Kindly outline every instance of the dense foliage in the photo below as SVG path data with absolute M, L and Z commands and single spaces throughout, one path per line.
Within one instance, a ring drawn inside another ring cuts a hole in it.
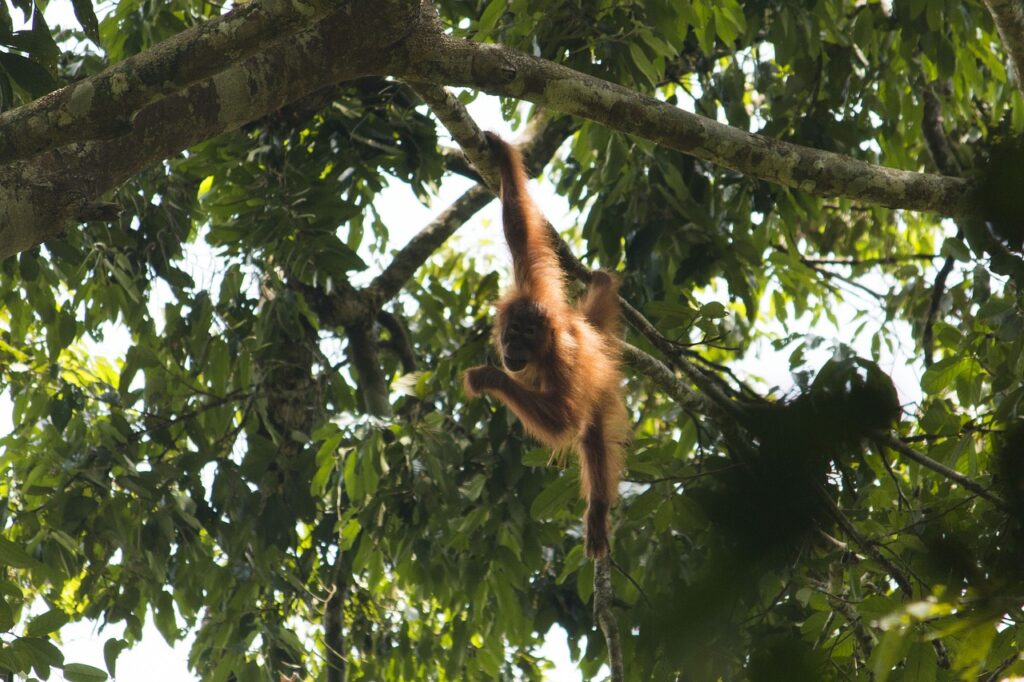
M 207 680 L 339 679 L 338 665 L 350 680 L 542 679 L 546 663 L 536 651 L 552 625 L 564 628 L 584 675 L 596 676 L 607 652 L 590 610 L 594 569 L 581 553 L 577 470 L 555 467 L 497 402 L 464 398 L 459 373 L 488 357 L 490 311 L 506 263 L 442 246 L 378 315 L 359 323 L 343 313 L 398 247 L 374 204 L 387 184 L 406 183 L 426 202 L 457 162 L 438 145 L 439 126 L 413 89 L 394 80 L 366 77 L 315 94 L 135 177 L 109 198 L 124 209 L 118 221 L 92 224 L 0 263 L 0 384 L 15 426 L 2 440 L 0 669 L 44 677 L 63 660 L 52 640 L 69 620 L 90 619 L 128 626 L 103 647 L 112 674 L 118 653 L 138 641 L 149 618 L 169 642 L 195 633 L 189 664 Z M 1016 427 L 1024 393 L 1024 313 L 1015 243 L 999 248 L 1007 233 L 771 185 L 585 121 L 574 121 L 545 176 L 568 201 L 578 224 L 559 225 L 586 264 L 619 270 L 625 298 L 654 325 L 673 354 L 631 328 L 626 339 L 674 368 L 693 362 L 735 409 L 697 409 L 633 366 L 624 387 L 636 428 L 615 523 L 615 591 L 628 679 L 987 680 L 1024 671 L 1020 660 L 1024 594 L 1024 437 Z M 441 0 L 440 15 L 455 36 L 509 45 L 756 133 L 900 169 L 977 177 L 996 146 L 1024 129 L 1024 103 L 1009 78 L 998 34 L 983 4 L 946 1 L 618 0 Z M 74 2 L 83 28 L 54 34 L 28 0 L 17 0 L 13 12 L 33 16 L 30 30 L 14 31 L 5 2 L 0 17 L 0 106 L 11 107 L 122 60 L 218 12 L 207 2 L 121 0 L 97 23 L 86 0 Z M 898 434 L 924 461 L 882 443 L 895 400 L 884 371 L 897 376 Z M 118 358 L 93 353 L 103 337 L 129 340 Z M 98 669 L 67 665 L 67 679 L 103 679 Z M 383 405 L 365 386 L 377 377 L 390 387 Z M 507 99 L 506 116 L 526 120 L 529 110 Z

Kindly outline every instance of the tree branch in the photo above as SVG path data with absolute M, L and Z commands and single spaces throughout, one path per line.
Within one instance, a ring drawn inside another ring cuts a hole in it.
M 119 135 L 131 130 L 133 114 L 148 103 L 212 76 L 244 58 L 266 49 L 268 45 L 285 39 L 339 8 L 337 0 L 255 0 L 182 32 L 95 75 L 72 84 L 0 115 L 0 163 L 23 158 L 76 141 L 80 142 Z
M 923 365 L 927 368 L 933 364 L 934 344 L 934 324 L 937 319 L 947 280 L 955 265 L 955 260 L 954 256 L 948 256 L 945 260 L 937 273 L 934 281 L 922 334 Z
M 618 345 L 626 363 L 630 365 L 639 373 L 649 378 L 684 409 L 704 413 L 709 412 L 708 400 L 700 393 L 693 390 L 684 382 L 680 380 L 670 368 L 659 360 L 630 344 L 621 340 Z
M 388 0 L 387 6 L 365 0 L 349 0 L 344 11 L 333 14 L 315 26 L 178 93 L 159 99 L 137 113 L 129 133 L 115 139 L 61 147 L 22 161 L 0 165 L 0 260 L 62 234 L 97 198 L 148 167 L 205 140 L 277 110 L 288 103 L 338 81 L 388 70 L 387 60 L 402 56 L 391 47 L 408 32 L 411 19 L 396 28 L 393 6 L 403 6 L 412 0 Z
M 998 496 L 977 482 L 916 450 L 888 432 L 880 432 L 875 435 L 877 440 L 902 456 L 927 468 L 958 484 L 965 489 L 987 500 L 1000 507 L 1005 509 L 1005 502 Z
M 422 32 L 409 38 L 422 58 L 407 62 L 406 78 L 482 89 L 486 92 L 528 100 L 549 109 L 594 120 L 621 132 L 629 133 L 753 177 L 824 196 L 842 196 L 855 200 L 897 208 L 937 212 L 946 215 L 967 215 L 972 210 L 968 183 L 961 179 L 894 169 L 863 162 L 843 155 L 779 141 L 731 127 L 598 78 L 502 46 L 463 41 Z
M 922 132 L 928 149 L 937 167 L 942 174 L 952 176 L 961 176 L 961 168 L 944 128 L 944 120 L 942 115 L 941 104 L 932 84 L 924 88 L 922 92 L 923 109 L 922 126 Z
M 862 618 L 856 611 L 852 604 L 832 592 L 829 585 L 820 581 L 810 580 L 812 585 L 825 596 L 831 608 L 842 615 L 848 622 L 855 638 L 860 646 L 864 660 L 869 658 L 873 648 L 874 642 L 872 635 L 865 626 Z
M 396 296 L 419 267 L 460 227 L 496 197 L 488 188 L 476 184 L 457 199 L 411 239 L 404 247 L 397 252 L 388 265 L 364 290 L 373 307 L 379 307 Z
M 348 354 L 352 366 L 356 371 L 359 391 L 363 398 L 365 410 L 368 414 L 378 417 L 386 417 L 391 415 L 388 383 L 380 367 L 378 339 L 375 320 L 371 319 L 357 321 L 345 326 L 348 343 Z
M 940 102 L 932 86 L 928 86 L 922 91 L 923 107 L 922 129 L 926 144 L 936 165 L 943 174 L 954 176 L 960 175 L 961 169 L 945 132 Z M 934 326 L 946 287 L 946 282 L 955 265 L 955 258 L 951 255 L 946 257 L 935 278 L 924 325 L 922 335 L 923 362 L 926 368 L 933 364 L 933 340 Z M 963 239 L 963 230 L 958 228 L 957 239 Z
M 1010 70 L 1016 83 L 1017 88 L 1024 93 L 1024 45 L 1024 8 L 1018 0 L 985 0 L 1008 55 Z
M 380 345 L 393 351 L 400 359 L 403 372 L 407 374 L 415 371 L 417 367 L 416 358 L 411 340 L 405 327 L 396 315 L 382 309 L 377 316 L 378 323 L 389 332 L 390 338 L 387 342 Z
M 410 240 L 408 244 L 396 253 L 390 264 L 364 290 L 371 306 L 379 307 L 396 295 L 415 272 L 456 230 L 496 197 L 495 192 L 481 185 L 476 185 L 468 190 Z M 552 120 L 544 117 L 537 117 L 531 124 L 518 145 L 523 154 L 528 173 L 536 175 L 550 159 L 572 128 L 570 119 L 564 117 Z M 489 159 L 485 162 L 471 158 L 472 163 L 496 167 Z
M 606 555 L 595 562 L 594 585 L 594 616 L 605 638 L 608 651 L 608 664 L 611 672 L 610 677 L 611 682 L 624 682 L 624 673 L 622 655 L 617 620 L 612 609 L 613 597 L 613 591 L 611 581 L 611 562 L 610 557 Z
M 139 111 L 128 133 L 115 139 L 63 147 L 0 167 L 0 260 L 62 233 L 101 195 L 148 166 L 218 134 L 265 115 L 305 95 L 342 80 L 369 75 L 396 74 L 408 79 L 468 86 L 529 100 L 555 110 L 588 118 L 755 177 L 822 195 L 848 197 L 869 203 L 955 215 L 971 215 L 970 185 L 966 180 L 885 168 L 846 157 L 747 133 L 596 78 L 502 47 L 452 39 L 416 0 L 347 0 L 342 10 L 251 57 L 179 92 L 160 97 L 170 86 L 144 83 L 123 97 L 132 103 L 156 100 Z M 187 80 L 203 72 L 190 65 Z
M 489 149 L 483 134 L 462 103 L 444 87 L 424 82 L 410 82 L 411 86 L 424 100 L 463 150 L 466 158 L 481 176 L 487 186 L 495 193 L 500 189 L 500 174 L 495 164 L 491 161 Z
M 941 256 L 935 254 L 897 254 L 892 256 L 884 257 L 857 259 L 853 258 L 841 259 L 824 259 L 810 258 L 801 256 L 800 260 L 803 264 L 811 266 L 818 265 L 826 265 L 860 267 L 871 267 L 877 265 L 891 265 L 914 261 L 932 261 Z M 787 252 L 786 247 L 775 247 L 780 251 Z
M 894 580 L 901 591 L 908 598 L 913 596 L 912 586 L 907 576 L 886 557 L 881 553 L 872 541 L 862 535 L 838 507 L 835 501 L 822 486 L 818 486 L 819 497 L 825 502 L 826 508 L 830 514 L 851 540 L 856 544 L 869 556 L 882 566 Z
M 347 665 L 344 640 L 344 603 L 347 590 L 346 579 L 350 577 L 347 556 L 339 551 L 334 564 L 329 570 L 331 580 L 328 594 L 324 602 L 321 620 L 324 630 L 325 665 L 327 682 L 344 682 Z

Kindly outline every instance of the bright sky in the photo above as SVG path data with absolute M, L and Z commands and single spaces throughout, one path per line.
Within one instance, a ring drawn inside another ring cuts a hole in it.
M 381 194 L 377 207 L 390 232 L 392 248 L 398 248 L 472 184 L 465 178 L 454 176 L 445 180 L 439 194 L 430 207 L 423 207 L 404 183 L 398 182 Z M 191 639 L 170 648 L 151 624 L 147 624 L 143 642 L 120 656 L 117 666 L 117 679 L 129 681 L 174 682 L 195 679 L 187 670 L 186 662 Z M 100 633 L 91 622 L 64 627 L 62 648 L 68 662 L 88 663 L 103 669 L 102 645 L 108 638 L 120 635 L 123 628 L 120 624 Z M 462 228 L 451 243 L 458 249 L 503 254 L 498 203 L 494 202 Z M 748 361 L 739 363 L 739 370 L 757 375 L 769 386 L 791 386 L 787 358 L 788 352 L 777 352 L 765 341 Z M 564 631 L 553 629 L 546 640 L 541 652 L 557 665 L 547 678 L 560 682 L 571 682 L 582 679 L 569 660 Z M 551 184 L 543 180 L 531 183 L 531 189 L 548 218 L 563 229 L 572 226 L 573 218 L 564 199 L 554 194 Z M 483 128 L 496 131 L 509 138 L 516 137 L 501 117 L 497 98 L 482 96 L 468 107 L 475 119 Z M 891 372 L 904 401 L 918 396 L 918 371 L 902 357 L 887 357 L 881 362 L 884 370 Z M 211 282 L 212 253 L 201 244 L 186 259 L 186 269 L 191 269 L 196 282 Z M 51 24 L 73 25 L 75 21 L 69 0 L 54 0 L 46 11 Z M 94 353 L 116 359 L 125 345 L 123 335 L 109 334 L 106 343 L 96 345 Z M 0 393 L 0 433 L 7 433 L 11 427 L 10 399 L 5 393 Z M 861 338 L 854 344 L 864 356 L 870 357 L 869 338 Z M 855 307 L 847 305 L 838 308 L 838 316 L 844 320 L 852 317 Z M 815 329 L 817 333 L 829 339 L 837 333 L 832 329 Z M 828 357 L 828 349 L 823 349 L 813 357 L 823 363 Z M 375 273 L 383 261 L 366 258 Z M 864 301 L 850 301 L 858 308 Z

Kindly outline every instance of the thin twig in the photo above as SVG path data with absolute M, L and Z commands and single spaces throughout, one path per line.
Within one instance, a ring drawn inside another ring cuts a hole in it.
M 998 496 L 977 482 L 916 450 L 891 434 L 886 432 L 879 432 L 876 436 L 880 442 L 901 455 L 955 482 L 965 489 L 978 495 L 1001 507 L 1005 507 L 1005 502 Z
M 931 261 L 941 257 L 939 254 L 907 254 L 884 257 L 857 259 L 853 258 L 845 259 L 822 259 L 803 257 L 799 258 L 804 265 L 825 265 L 859 267 L 868 267 L 878 265 L 892 265 L 920 260 L 921 261 Z
M 883 449 L 879 447 L 877 452 L 886 470 L 894 483 L 898 496 L 898 508 L 902 508 L 905 504 L 908 510 L 912 507 L 903 492 L 901 484 L 898 477 L 894 471 Z
M 1021 658 L 1020 652 L 1015 652 L 1006 658 L 985 678 L 985 682 L 997 682 L 1002 674 L 1004 672 L 1012 665 Z
M 651 603 L 644 590 L 639 584 L 625 568 L 611 557 L 608 557 L 614 567 L 634 586 L 647 605 L 650 607 Z

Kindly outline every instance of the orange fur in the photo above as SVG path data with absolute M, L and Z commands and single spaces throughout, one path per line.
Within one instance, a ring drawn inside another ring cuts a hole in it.
M 609 552 L 609 511 L 616 498 L 629 431 L 627 414 L 622 395 L 618 353 L 613 337 L 619 333 L 618 280 L 606 272 L 594 272 L 592 282 L 576 306 L 568 303 L 564 276 L 543 219 L 526 188 L 526 178 L 519 152 L 492 133 L 486 134 L 502 170 L 503 229 L 513 258 L 514 284 L 498 303 L 494 338 L 504 362 L 510 351 L 504 340 L 514 322 L 533 327 L 534 317 L 540 318 L 538 339 L 529 336 L 529 362 L 517 372 L 490 366 L 468 369 L 463 380 L 469 395 L 487 393 L 503 401 L 520 419 L 528 432 L 554 449 L 571 448 L 579 453 L 582 493 L 588 502 L 584 520 L 587 555 L 596 559 Z

